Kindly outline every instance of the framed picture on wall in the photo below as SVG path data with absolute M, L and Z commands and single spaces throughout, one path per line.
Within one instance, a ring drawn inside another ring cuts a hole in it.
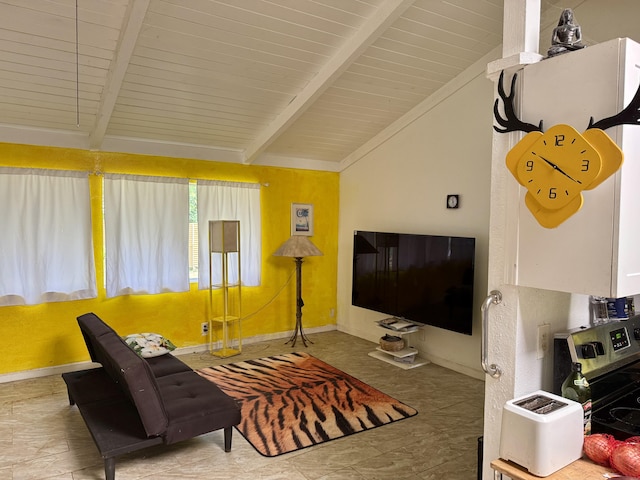
M 296 235 L 313 236 L 313 204 L 307 204 L 293 203 L 291 209 L 291 235 Z

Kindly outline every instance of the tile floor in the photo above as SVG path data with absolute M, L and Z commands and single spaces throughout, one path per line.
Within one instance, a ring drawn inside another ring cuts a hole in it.
M 157 447 L 118 458 L 116 465 L 116 480 L 158 479 L 265 479 L 302 480 L 367 479 L 476 480 L 477 438 L 482 435 L 484 383 L 480 381 L 432 364 L 406 371 L 366 355 L 376 346 L 370 342 L 336 331 L 309 335 L 314 343 L 305 348 L 299 341 L 294 349 L 280 340 L 245 345 L 242 355 L 221 360 L 206 353 L 183 355 L 179 357 L 194 368 L 300 350 L 304 350 L 417 409 L 417 416 L 375 429 L 274 458 L 261 457 L 234 429 L 232 452 L 224 453 L 222 432 L 215 432 L 174 445 Z M 103 463 L 77 409 L 68 405 L 64 383 L 59 375 L 0 384 L 0 480 L 104 480 Z

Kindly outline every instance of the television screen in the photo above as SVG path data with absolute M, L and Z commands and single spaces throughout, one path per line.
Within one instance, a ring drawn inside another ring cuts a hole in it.
M 468 335 L 472 334 L 475 238 L 362 231 L 355 231 L 354 235 L 352 305 L 422 324 L 429 325 Z

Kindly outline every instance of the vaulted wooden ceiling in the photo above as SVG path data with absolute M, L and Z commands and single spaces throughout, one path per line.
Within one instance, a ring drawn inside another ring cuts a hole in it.
M 274 164 L 339 171 L 341 162 L 378 133 L 415 107 L 501 43 L 503 0 L 76 0 L 56 0 L 0 0 L 0 141 L 197 158 L 244 163 Z M 548 0 L 542 4 L 554 23 L 564 5 Z

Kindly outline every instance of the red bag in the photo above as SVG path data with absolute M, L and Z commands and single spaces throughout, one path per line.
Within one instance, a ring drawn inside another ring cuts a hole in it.
M 618 444 L 622 443 L 615 439 L 612 435 L 606 434 L 599 434 L 597 433 L 586 436 L 585 435 L 583 449 L 588 458 L 589 458 L 596 463 L 605 466 L 610 466 L 610 457 L 614 449 Z
M 615 447 L 611 455 L 610 462 L 611 466 L 624 475 L 635 477 L 640 477 L 640 443 L 635 443 L 623 442 Z

